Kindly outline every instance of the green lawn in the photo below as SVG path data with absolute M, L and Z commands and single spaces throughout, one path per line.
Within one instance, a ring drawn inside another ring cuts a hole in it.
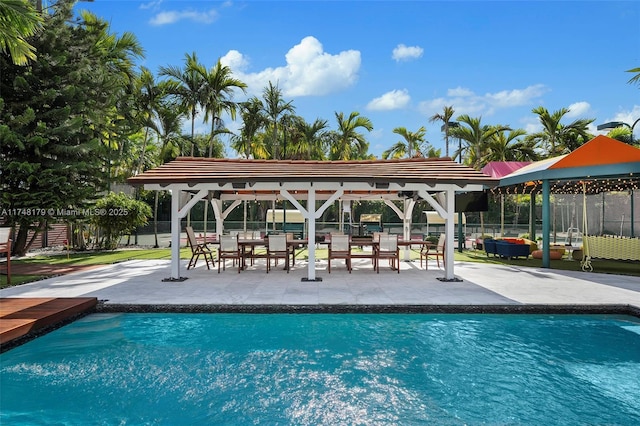
M 124 261 L 138 259 L 171 259 L 171 250 L 167 248 L 161 249 L 130 249 L 100 252 L 80 252 L 67 255 L 41 255 L 12 261 L 12 265 L 24 264 L 71 265 L 99 265 L 112 264 Z M 467 250 L 462 253 L 455 252 L 455 261 L 513 265 L 523 267 L 542 267 L 542 259 L 504 259 L 492 257 L 487 257 L 484 251 Z M 640 276 L 640 264 L 636 262 L 627 262 L 604 260 L 595 260 L 592 262 L 594 269 L 594 273 L 603 273 Z M 551 269 L 575 271 L 581 271 L 579 261 L 551 260 Z M 42 279 L 47 277 L 39 275 L 30 275 L 12 274 L 12 285 L 17 285 Z M 316 259 L 327 259 L 327 249 L 317 249 L 316 254 Z M 181 248 L 181 259 L 188 259 L 192 256 L 189 248 Z M 297 259 L 307 259 L 307 250 L 297 251 Z M 6 276 L 2 275 L 0 279 L 0 288 L 6 287 Z M 418 251 L 411 250 L 411 259 L 419 259 Z

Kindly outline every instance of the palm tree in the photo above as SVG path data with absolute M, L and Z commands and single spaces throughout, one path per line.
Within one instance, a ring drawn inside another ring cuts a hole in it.
M 336 119 L 338 123 L 337 139 L 334 142 L 330 154 L 332 160 L 341 160 L 360 159 L 366 157 L 369 145 L 364 136 L 356 131 L 361 127 L 369 131 L 373 130 L 373 125 L 369 119 L 360 115 L 358 112 L 352 112 L 347 119 L 342 112 L 335 112 Z
M 405 156 L 411 158 L 415 156 L 423 156 L 421 146 L 424 142 L 424 138 L 427 130 L 423 127 L 421 127 L 415 132 L 408 131 L 405 127 L 397 127 L 392 132 L 401 135 L 404 139 L 404 141 L 399 141 L 390 148 L 383 152 L 382 156 L 384 159 L 393 158 L 401 158 Z
M 276 85 L 275 87 L 270 80 L 268 86 L 263 90 L 264 110 L 271 120 L 272 132 L 272 148 L 273 159 L 279 159 L 278 128 L 278 124 L 279 118 L 282 114 L 287 112 L 292 113 L 295 111 L 291 101 L 285 102 L 282 96 L 282 90 Z
M 215 135 L 222 132 L 216 132 L 216 128 L 221 127 L 222 122 L 221 117 L 223 112 L 228 112 L 232 120 L 235 120 L 237 108 L 237 103 L 231 100 L 234 93 L 234 89 L 238 88 L 245 92 L 247 85 L 238 79 L 232 77 L 232 70 L 227 66 L 222 66 L 219 59 L 215 66 L 202 76 L 203 81 L 202 92 L 202 104 L 205 109 L 204 121 L 207 122 L 211 119 L 211 126 L 209 152 L 209 157 L 212 157 L 213 143 Z M 221 133 L 229 133 L 231 132 L 225 131 Z
M 635 75 L 627 82 L 630 84 L 640 84 L 640 67 L 638 67 L 631 69 L 626 71 L 626 72 L 635 73 Z
M 632 145 L 633 145 L 633 137 L 630 127 L 623 126 L 619 126 L 610 130 L 607 134 L 607 137 Z
M 482 160 L 484 164 L 494 161 L 537 161 L 539 156 L 536 150 L 536 145 L 519 138 L 526 135 L 525 129 L 516 129 L 508 132 L 502 131 L 496 132 L 488 141 L 485 154 Z
M 231 144 L 231 148 L 237 152 L 243 154 L 245 158 L 268 158 L 268 153 L 264 143 L 264 138 L 258 138 L 258 131 L 266 126 L 268 122 L 268 118 L 263 113 L 264 107 L 261 100 L 255 96 L 244 102 L 240 103 L 240 109 L 243 125 L 240 130 L 240 135 L 232 137 Z
M 27 38 L 35 35 L 41 26 L 43 21 L 41 14 L 27 1 L 21 0 L 3 0 L 0 4 L 0 52 L 9 54 L 14 65 L 26 65 L 28 61 L 36 59 L 36 52 L 34 47 L 26 41 Z
M 294 122 L 298 133 L 301 137 L 297 150 L 301 159 L 306 155 L 306 159 L 323 160 L 325 157 L 325 136 L 328 125 L 328 121 L 323 119 L 316 119 L 312 124 L 308 123 L 302 118 Z
M 108 184 L 110 188 L 112 176 L 122 162 L 125 147 L 129 147 L 129 137 L 139 130 L 139 122 L 135 116 L 137 111 L 134 107 L 137 74 L 135 70 L 135 60 L 143 57 L 143 49 L 133 33 L 125 32 L 119 37 L 109 32 L 109 24 L 91 12 L 82 11 L 81 16 L 87 33 L 86 37 L 91 40 L 94 46 L 92 53 L 101 59 L 104 66 L 92 70 L 93 78 L 108 87 L 113 107 L 96 122 L 96 127 L 100 132 L 102 142 L 106 149 L 106 156 L 108 180 Z
M 144 129 L 144 135 L 142 143 L 142 150 L 134 173 L 137 174 L 143 171 L 143 165 L 150 132 L 161 133 L 157 121 L 157 109 L 164 98 L 171 90 L 171 82 L 165 81 L 157 83 L 154 76 L 149 69 L 145 67 L 141 67 L 141 71 L 137 78 L 135 91 L 134 89 L 136 110 L 139 112 L 138 119 L 141 125 Z
M 195 51 L 194 53 L 185 55 L 185 65 L 184 69 L 176 66 L 160 67 L 160 75 L 169 77 L 177 83 L 176 89 L 173 93 L 178 99 L 183 108 L 189 111 L 189 116 L 191 120 L 191 154 L 193 157 L 194 151 L 195 119 L 198 112 L 198 108 L 203 102 L 203 91 L 204 81 L 203 77 L 207 72 L 203 65 L 199 63 Z
M 531 111 L 539 116 L 539 120 L 543 128 L 541 132 L 535 133 L 528 136 L 529 139 L 537 143 L 546 149 L 548 156 L 555 156 L 572 151 L 572 141 L 579 139 L 586 141 L 592 138 L 588 130 L 588 125 L 592 123 L 595 119 L 579 119 L 574 121 L 568 125 L 564 125 L 560 122 L 565 115 L 571 110 L 564 108 L 551 113 L 544 107 L 540 106 Z
M 466 146 L 461 149 L 466 152 L 465 163 L 479 171 L 485 164 L 485 159 L 487 155 L 489 143 L 496 133 L 512 130 L 507 126 L 499 125 L 493 126 L 481 124 L 481 118 L 473 118 L 465 114 L 458 117 L 457 120 L 462 125 L 451 129 L 451 135 L 464 141 Z
M 443 123 L 445 135 L 445 153 L 446 157 L 449 157 L 449 138 L 450 134 L 449 129 L 449 124 L 452 118 L 455 113 L 453 106 L 444 106 L 442 114 L 437 113 L 430 117 L 428 121 L 433 122 L 441 121 Z

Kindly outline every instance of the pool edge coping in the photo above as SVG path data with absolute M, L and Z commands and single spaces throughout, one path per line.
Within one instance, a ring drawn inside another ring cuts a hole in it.
M 275 313 L 424 313 L 444 313 L 495 314 L 614 314 L 628 315 L 640 318 L 640 307 L 628 304 L 604 304 L 600 305 L 566 304 L 551 305 L 539 304 L 514 305 L 508 304 L 482 305 L 360 305 L 346 304 L 342 305 L 330 304 L 258 304 L 249 305 L 245 304 L 112 304 L 99 301 L 94 311 L 98 313 Z

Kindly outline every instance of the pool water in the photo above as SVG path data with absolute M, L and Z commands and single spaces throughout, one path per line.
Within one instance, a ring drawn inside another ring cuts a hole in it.
M 144 424 L 177 425 L 225 424 L 310 425 L 411 425 L 424 424 L 629 425 L 640 424 L 640 321 L 635 317 L 568 315 L 348 314 L 94 314 L 0 355 L 0 425 L 59 424 L 134 425 Z

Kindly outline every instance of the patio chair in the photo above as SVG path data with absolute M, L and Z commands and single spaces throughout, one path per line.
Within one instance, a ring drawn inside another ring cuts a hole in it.
M 6 262 L 6 266 L 7 284 L 11 284 L 11 238 L 10 240 L 11 233 L 11 228 L 7 227 L 2 227 L 4 228 L 0 228 L 0 253 L 5 253 L 7 258 Z
M 199 243 L 196 238 L 194 231 L 192 227 L 186 227 L 185 230 L 187 235 L 189 247 L 191 248 L 192 256 L 187 267 L 189 269 L 196 266 L 197 261 L 200 256 L 204 256 L 208 269 L 210 269 L 210 263 L 215 268 L 215 262 L 213 256 L 214 252 L 208 245 L 206 241 Z
M 377 274 L 379 273 L 380 259 L 388 259 L 391 269 L 396 268 L 398 273 L 400 272 L 400 263 L 398 241 L 398 236 L 394 234 L 395 235 L 380 235 L 379 244 L 375 251 L 374 262 Z
M 349 237 L 348 235 L 344 235 L 332 234 L 331 239 L 328 250 L 328 273 L 331 273 L 331 259 L 345 259 L 345 264 L 350 274 L 352 270 L 351 263 L 351 255 Z
M 218 273 L 220 273 L 220 266 L 224 271 L 226 268 L 226 259 L 233 259 L 233 265 L 238 264 L 238 272 L 239 274 L 244 265 L 244 259 L 238 243 L 238 234 L 234 235 L 220 235 L 220 246 L 218 252 Z
M 242 253 L 245 259 L 249 257 L 250 265 L 253 265 L 256 257 L 256 246 L 252 244 L 253 245 L 241 245 Z M 256 239 L 254 231 L 248 231 L 244 232 L 237 233 L 239 239 L 244 240 L 251 240 Z
M 425 270 L 428 270 L 428 257 L 429 251 L 432 247 L 433 249 L 433 244 L 429 242 L 422 245 L 422 246 L 419 253 L 420 261 L 420 266 L 422 269 L 423 263 L 423 258 L 424 260 L 424 264 Z
M 285 268 L 288 274 L 289 272 L 289 260 L 290 252 L 288 248 L 287 239 L 286 234 L 278 234 L 276 235 L 271 235 L 268 237 L 267 252 L 267 263 L 266 272 L 268 273 L 271 267 L 271 260 L 274 259 L 275 261 L 275 266 L 277 266 L 277 259 L 285 259 Z
M 430 245 L 423 248 L 420 253 L 420 258 L 421 266 L 422 268 L 422 260 L 424 257 L 426 266 L 425 269 L 428 269 L 428 260 L 430 256 L 434 256 L 437 262 L 438 268 L 440 267 L 440 259 L 442 258 L 444 266 L 444 248 L 446 239 L 446 235 L 442 232 L 439 237 L 437 245 L 435 247 Z

